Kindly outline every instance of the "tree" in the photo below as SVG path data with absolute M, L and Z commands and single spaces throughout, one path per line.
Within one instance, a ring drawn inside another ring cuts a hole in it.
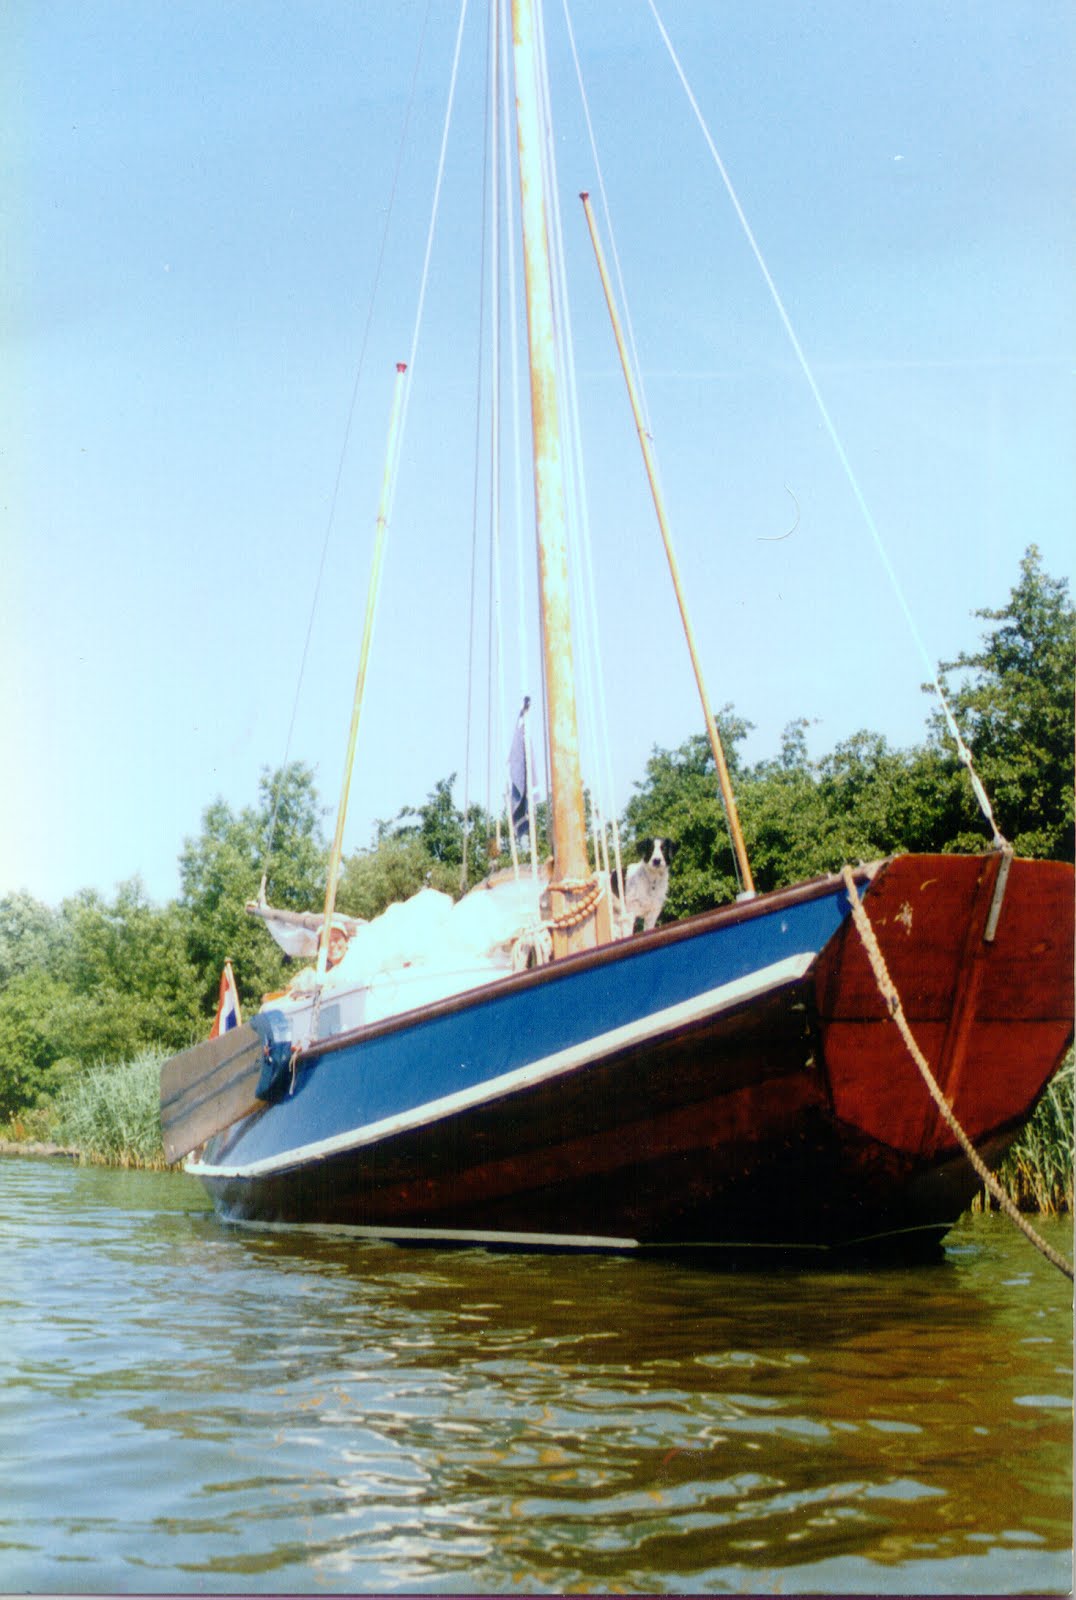
M 96 891 L 85 890 L 64 902 L 61 908 L 63 941 L 54 963 L 54 974 L 68 984 L 75 997 L 109 998 L 115 1014 L 138 1012 L 141 1035 L 136 1044 L 154 1042 L 178 1049 L 186 1046 L 197 1031 L 202 1013 L 199 974 L 189 957 L 190 915 L 174 903 L 160 909 L 151 903 L 139 876 L 120 884 L 110 905 Z M 64 1051 L 81 1059 L 100 1059 L 100 1052 L 88 1046 Z
M 284 959 L 263 926 L 245 913 L 246 902 L 257 897 L 263 870 L 267 877 L 267 899 L 280 909 L 317 910 L 324 900 L 328 856 L 321 830 L 322 811 L 311 770 L 298 762 L 271 774 L 263 770 L 259 784 L 259 804 L 236 813 L 219 797 L 204 811 L 200 836 L 185 841 L 180 857 L 180 906 L 188 916 L 188 955 L 199 976 L 202 1010 L 212 1009 L 225 960 L 232 960 L 243 1007 L 258 1003 L 263 993 L 282 986 L 286 971 Z
M 71 987 L 43 970 L 21 972 L 8 982 L 0 993 L 0 1116 L 8 1117 L 36 1104 L 49 1085 L 53 1067 L 63 1054 L 62 1017 L 72 997 Z
M 95 891 L 85 890 L 65 901 L 58 913 L 49 912 L 49 939 L 34 947 L 36 957 L 0 988 L 0 1116 L 20 1111 L 56 1089 L 66 1074 L 102 1062 L 121 1062 L 151 1043 L 182 1049 L 201 1028 L 201 999 L 197 975 L 187 957 L 187 926 L 181 910 L 173 905 L 160 909 L 150 904 L 139 878 L 120 885 L 111 904 Z
M 979 650 L 941 666 L 941 683 L 994 807 L 1000 829 L 1021 854 L 1070 860 L 1073 853 L 1074 710 L 1073 681 L 1076 652 L 1076 611 L 1068 597 L 1068 580 L 1051 578 L 1043 572 L 1039 549 L 1032 543 L 1021 560 L 1019 580 L 1002 610 L 981 609 L 973 614 L 997 625 L 984 633 Z M 965 827 L 954 843 L 959 847 L 980 846 L 983 827 L 969 793 L 964 809 Z M 937 740 L 950 741 L 941 710 L 931 718 Z M 948 679 L 953 672 L 963 675 L 954 686 Z
M 491 817 L 478 804 L 469 805 L 466 816 L 456 807 L 452 794 L 456 773 L 437 782 L 422 807 L 403 807 L 394 819 L 377 823 L 377 843 L 373 851 L 353 856 L 354 868 L 346 871 L 339 892 L 348 899 L 346 908 L 355 914 L 369 915 L 358 906 L 370 903 L 370 896 L 380 904 L 383 890 L 373 886 L 383 867 L 390 879 L 415 885 L 407 891 L 412 894 L 427 881 L 447 892 L 458 894 L 467 883 L 479 880 L 490 870 Z M 464 875 L 465 842 L 466 846 L 466 871 Z M 389 898 L 406 898 L 396 893 Z
M 20 974 L 36 968 L 48 969 L 61 937 L 57 915 L 47 906 L 25 893 L 17 892 L 0 898 L 0 989 Z
M 690 914 L 734 897 L 738 889 L 732 849 L 719 792 L 712 753 L 706 735 L 694 735 L 672 752 L 655 747 L 647 763 L 646 776 L 628 803 L 624 816 L 627 855 L 631 855 L 631 842 L 648 837 L 670 837 L 677 842 L 676 864 L 662 920 Z M 725 705 L 717 715 L 730 776 L 742 773 L 738 748 L 751 726 Z
M 342 912 L 369 920 L 377 916 L 393 903 L 407 899 L 424 887 L 432 887 L 448 893 L 457 892 L 459 885 L 459 867 L 434 863 L 417 833 L 381 837 L 373 849 L 354 853 L 345 863 L 338 890 L 337 903 Z

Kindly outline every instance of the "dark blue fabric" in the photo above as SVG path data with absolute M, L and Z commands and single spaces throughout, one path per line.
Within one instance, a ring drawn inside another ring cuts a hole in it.
M 531 702 L 527 696 L 524 701 L 514 734 L 509 756 L 511 823 L 517 840 L 527 833 L 529 825 L 528 811 L 525 737 L 525 716 Z
M 288 1093 L 291 1082 L 291 1058 L 292 1048 L 287 1020 L 283 1013 L 276 1011 L 255 1014 L 250 1020 L 253 1027 L 263 1040 L 264 1048 L 263 1067 L 256 1091 L 256 1097 L 270 1104 L 281 1099 Z

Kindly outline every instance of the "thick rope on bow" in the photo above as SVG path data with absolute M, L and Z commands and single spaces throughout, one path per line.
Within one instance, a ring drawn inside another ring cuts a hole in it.
M 1075 1277 L 1072 1264 L 1044 1240 L 1026 1220 L 985 1164 L 956 1118 L 911 1032 L 898 992 L 889 973 L 874 931 L 860 898 L 851 869 L 845 864 L 842 873 L 856 927 L 862 941 L 882 997 L 943 1119 L 960 1145 L 980 1179 L 1002 1209 L 1040 1252 L 1071 1280 Z

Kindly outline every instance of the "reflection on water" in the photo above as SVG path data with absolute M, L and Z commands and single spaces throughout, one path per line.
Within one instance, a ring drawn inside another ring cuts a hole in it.
M 950 1238 L 945 1262 L 912 1270 L 728 1273 L 634 1259 L 413 1251 L 291 1232 L 225 1230 L 188 1178 L 0 1161 L 4 1345 L 0 1421 L 6 1490 L 0 1522 L 0 1590 L 715 1591 L 1066 1592 L 1071 1585 L 1071 1309 L 1068 1284 L 999 1218 L 968 1219 Z M 1056 1223 L 1050 1237 L 1071 1250 L 1071 1224 Z

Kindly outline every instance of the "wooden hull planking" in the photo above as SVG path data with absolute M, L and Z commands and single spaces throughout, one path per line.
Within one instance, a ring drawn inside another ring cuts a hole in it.
M 317 1047 L 298 1076 L 295 1095 L 216 1138 L 194 1166 L 224 1217 L 237 1221 L 344 1226 L 398 1239 L 617 1248 L 885 1248 L 939 1239 L 976 1193 L 977 1180 L 942 1122 L 888 1014 L 836 879 L 675 925 L 486 991 Z M 912 1027 L 972 1139 L 998 1160 L 1060 1062 L 1072 1033 L 1072 868 L 1056 863 L 1014 862 L 994 940 L 983 940 L 1000 858 L 898 857 L 874 872 L 864 900 Z M 453 1055 L 483 1047 L 485 1065 L 474 1081 L 452 1093 Z M 758 982 L 739 970 L 754 961 Z

